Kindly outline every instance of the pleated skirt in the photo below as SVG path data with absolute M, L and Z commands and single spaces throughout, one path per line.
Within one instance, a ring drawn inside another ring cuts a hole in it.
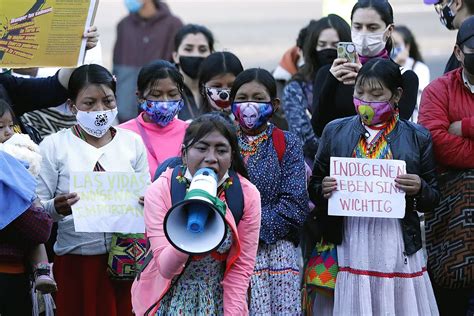
M 435 298 L 430 280 L 426 268 L 426 262 L 421 249 L 417 252 L 409 256 L 405 255 L 401 223 L 398 219 L 354 217 L 346 217 L 344 223 L 344 241 L 337 247 L 339 270 L 335 287 L 334 304 L 334 315 L 378 315 L 416 316 L 439 315 Z

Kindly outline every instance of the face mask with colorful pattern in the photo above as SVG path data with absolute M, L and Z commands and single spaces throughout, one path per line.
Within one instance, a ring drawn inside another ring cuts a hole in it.
M 208 100 L 209 102 L 212 107 L 217 110 L 228 110 L 231 104 L 229 99 L 230 97 L 230 89 L 226 88 L 205 87 Z
M 374 102 L 370 101 L 365 101 L 354 97 L 353 100 L 355 107 L 355 109 L 364 124 L 369 126 L 379 124 L 387 121 L 393 115 L 394 109 L 389 101 L 378 101 Z
M 180 111 L 184 105 L 184 102 L 181 98 L 180 100 L 166 101 L 158 101 L 146 100 L 141 103 L 141 107 L 151 119 L 157 124 L 163 127 L 168 125 Z
M 267 124 L 273 113 L 273 107 L 271 102 L 234 102 L 232 105 L 232 112 L 236 118 L 239 122 L 240 126 L 249 130 L 255 130 L 259 129 L 263 125 Z

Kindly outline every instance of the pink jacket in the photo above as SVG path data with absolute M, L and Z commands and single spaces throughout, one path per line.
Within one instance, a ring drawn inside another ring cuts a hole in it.
M 142 113 L 140 113 L 136 119 L 133 119 L 123 123 L 119 126 L 125 129 L 127 129 L 141 136 L 147 150 L 147 156 L 151 179 L 154 179 L 155 171 L 160 164 L 170 157 L 181 156 L 182 142 L 187 128 L 189 124 L 178 119 L 173 119 L 167 126 L 162 127 L 154 123 L 148 123 L 143 120 Z M 137 124 L 137 121 L 143 129 L 144 134 L 143 136 Z
M 172 170 L 168 169 L 149 187 L 145 195 L 145 206 L 144 210 L 146 233 L 149 238 L 153 255 L 153 259 L 140 275 L 140 280 L 134 280 L 132 287 L 132 304 L 134 312 L 141 316 L 154 304 L 160 301 L 170 287 L 172 279 L 181 273 L 189 255 L 176 250 L 166 239 L 163 229 L 163 219 L 171 206 L 170 179 Z M 234 239 L 230 250 L 222 283 L 224 294 L 224 315 L 248 315 L 247 294 L 250 277 L 253 272 L 258 245 L 260 225 L 261 207 L 260 194 L 256 187 L 243 177 L 239 176 L 244 196 L 244 206 L 243 215 L 237 228 L 231 211 L 227 208 L 226 221 L 233 233 Z M 156 312 L 158 305 L 152 312 Z

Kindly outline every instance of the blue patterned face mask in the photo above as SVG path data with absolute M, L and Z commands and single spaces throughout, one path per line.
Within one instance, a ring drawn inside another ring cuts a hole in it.
M 159 101 L 145 100 L 141 105 L 142 110 L 157 124 L 163 127 L 168 125 L 180 111 L 184 105 L 183 99 L 178 100 L 168 101 Z

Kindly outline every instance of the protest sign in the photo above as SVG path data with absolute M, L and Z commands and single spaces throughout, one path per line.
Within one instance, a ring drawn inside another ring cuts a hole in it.
M 337 183 L 337 190 L 333 191 L 328 203 L 328 214 L 336 216 L 374 217 L 389 218 L 403 218 L 405 213 L 405 192 L 397 188 L 394 181 L 397 176 L 402 174 L 406 174 L 406 162 L 398 160 L 378 159 L 346 158 L 331 157 L 330 162 L 330 176 L 336 179 Z
M 80 199 L 77 203 L 72 206 L 75 230 L 77 232 L 109 232 L 132 233 L 144 233 L 143 206 L 139 204 L 139 197 L 144 195 L 149 175 L 145 173 L 121 172 L 71 172 L 70 177 L 70 192 L 76 192 Z
M 0 68 L 55 67 L 74 67 L 83 63 L 84 57 L 86 40 L 81 37 L 91 24 L 98 4 L 98 0 L 1 0 L 0 5 Z

